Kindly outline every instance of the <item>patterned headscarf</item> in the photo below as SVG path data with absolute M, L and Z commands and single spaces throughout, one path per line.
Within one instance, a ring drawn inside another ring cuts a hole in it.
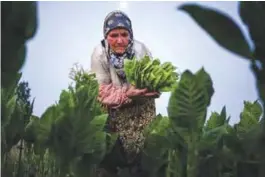
M 110 13 L 106 16 L 104 23 L 103 31 L 104 35 L 104 41 L 107 54 L 110 62 L 114 67 L 116 69 L 117 73 L 121 78 L 125 80 L 126 79 L 125 74 L 123 70 L 124 63 L 124 59 L 130 59 L 134 56 L 134 52 L 132 47 L 133 45 L 133 34 L 131 21 L 127 15 L 123 12 L 118 10 Z M 123 55 L 118 55 L 114 53 L 109 46 L 107 42 L 106 38 L 109 32 L 112 30 L 120 27 L 128 30 L 130 39 L 129 38 L 129 43 L 125 52 Z

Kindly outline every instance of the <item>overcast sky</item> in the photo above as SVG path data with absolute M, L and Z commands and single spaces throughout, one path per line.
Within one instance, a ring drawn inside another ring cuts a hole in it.
M 37 33 L 33 40 L 28 43 L 28 51 L 26 63 L 23 69 L 23 80 L 29 81 L 32 96 L 36 97 L 34 111 L 35 115 L 40 116 L 45 110 L 45 109 L 58 100 L 61 90 L 67 88 L 71 81 L 68 77 L 70 70 L 74 63 L 78 62 L 88 69 L 90 68 L 90 58 L 93 48 L 99 43 L 103 36 L 102 32 L 103 21 L 106 15 L 111 11 L 121 8 L 130 16 L 133 25 L 134 35 L 136 39 L 145 43 L 152 52 L 153 56 L 158 58 L 162 61 L 171 61 L 182 71 L 188 69 L 195 72 L 203 66 L 206 71 L 210 73 L 214 83 L 215 92 L 209 109 L 209 113 L 213 111 L 220 112 L 223 106 L 226 105 L 228 114 L 232 116 L 232 123 L 238 121 L 240 113 L 243 107 L 243 100 L 253 101 L 257 99 L 257 95 L 254 77 L 249 68 L 249 63 L 245 60 L 227 51 L 220 47 L 200 28 L 196 24 L 186 13 L 176 10 L 176 7 L 185 2 L 130 2 L 126 3 L 112 2 L 39 2 L 38 8 L 39 24 Z M 232 16 L 240 25 L 246 31 L 239 17 L 237 9 L 237 2 L 197 2 L 199 3 L 222 10 Z M 169 94 L 164 93 L 156 102 L 157 106 L 157 113 L 161 113 L 167 115 L 166 107 L 168 102 Z

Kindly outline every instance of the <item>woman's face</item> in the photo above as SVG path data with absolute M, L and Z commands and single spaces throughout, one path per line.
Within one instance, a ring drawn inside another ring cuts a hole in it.
M 119 28 L 121 29 L 114 29 L 109 32 L 107 36 L 107 40 L 110 47 L 115 53 L 119 54 L 123 54 L 125 51 L 129 43 L 129 32 L 125 29 Z

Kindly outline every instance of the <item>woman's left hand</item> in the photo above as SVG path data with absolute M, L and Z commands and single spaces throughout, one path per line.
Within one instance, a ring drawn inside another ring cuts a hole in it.
M 160 92 L 148 92 L 143 95 L 146 97 L 148 97 L 159 98 L 161 94 Z

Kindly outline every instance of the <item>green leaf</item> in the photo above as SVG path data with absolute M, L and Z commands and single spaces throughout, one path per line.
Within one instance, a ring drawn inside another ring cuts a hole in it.
M 176 126 L 186 128 L 190 131 L 194 131 L 198 133 L 201 131 L 204 124 L 206 118 L 207 106 L 210 99 L 210 96 L 207 91 L 207 88 L 203 82 L 204 81 L 189 71 L 185 71 L 182 76 L 177 88 L 173 91 L 169 101 L 168 108 L 168 112 L 169 118 L 173 121 Z
M 264 33 L 265 29 L 265 25 L 264 21 L 265 17 L 265 9 L 264 2 L 254 1 L 241 1 L 243 2 L 239 2 L 239 13 L 242 20 L 248 28 L 250 36 L 254 43 L 255 47 L 255 58 L 262 60 L 264 64 L 265 62 L 265 37 Z
M 244 151 L 241 143 L 239 139 L 235 130 L 234 129 L 230 129 L 233 131 L 228 132 L 230 133 L 226 135 L 224 139 L 225 143 L 225 144 L 238 158 L 242 158 L 242 154 L 244 154 Z
M 56 106 L 56 114 L 50 115 L 50 119 L 55 121 L 48 121 L 49 129 L 48 133 L 49 147 L 56 155 L 61 162 L 66 161 L 71 161 L 80 156 L 91 153 L 100 157 L 103 157 L 107 148 L 106 142 L 107 137 L 105 132 L 103 130 L 108 114 L 102 114 L 102 112 L 97 101 L 98 85 L 94 74 L 89 74 L 81 68 L 73 68 L 71 72 L 70 76 L 75 82 L 75 87 L 69 86 L 68 90 L 63 90 L 60 96 L 59 102 Z
M 197 72 L 196 73 L 197 80 L 199 80 L 199 82 L 202 86 L 203 88 L 204 86 L 207 92 L 208 98 L 208 102 L 207 106 L 209 106 L 211 102 L 211 97 L 213 96 L 214 92 L 213 84 L 212 80 L 210 76 L 205 70 L 203 67 Z
M 225 124 L 224 123 L 223 125 L 216 127 L 204 132 L 201 140 L 202 142 L 204 141 L 206 143 L 214 143 L 218 142 L 219 139 L 223 137 L 222 136 L 228 133 L 227 129 L 227 125 Z
M 40 122 L 39 127 L 37 131 L 37 138 L 40 144 L 45 144 L 45 145 L 51 141 L 52 139 L 52 129 L 55 123 L 59 117 L 60 112 L 58 111 L 58 107 L 55 105 L 53 105 L 46 109 L 46 110 L 41 116 L 40 120 L 38 121 Z
M 26 60 L 26 50 L 27 52 L 26 42 L 36 34 L 37 24 L 37 2 L 6 2 L 1 4 L 1 10 L 3 11 L 1 24 L 2 26 L 2 36 L 1 40 L 3 49 L 2 52 L 3 67 L 1 72 L 2 76 L 2 80 L 1 82 L 3 87 L 7 88 L 16 79 L 16 75 L 23 66 Z
M 14 111 L 13 111 L 8 124 L 6 126 L 4 132 L 5 130 L 5 139 L 9 150 L 11 147 L 13 147 L 13 145 L 17 144 L 20 139 L 22 138 L 24 131 L 24 122 L 23 109 L 22 105 L 16 104 L 15 107 Z
M 159 170 L 159 168 L 163 166 L 167 161 L 167 160 L 166 156 L 169 149 L 173 147 L 170 139 L 168 139 L 168 135 L 170 127 L 169 117 L 164 117 L 160 114 L 159 113 L 149 126 L 145 128 L 145 135 L 146 139 L 145 141 L 144 152 L 142 160 L 142 164 L 144 169 L 149 171 L 150 172 L 155 172 Z
M 108 117 L 108 114 L 103 114 L 96 116 L 90 123 L 89 128 L 91 132 L 92 134 L 92 132 L 103 131 L 104 127 Z
M 38 26 L 38 19 L 37 14 L 38 16 L 37 9 L 37 2 L 31 2 L 28 6 L 27 17 L 28 15 L 27 24 L 27 25 L 25 29 L 25 35 L 27 39 L 33 38 L 35 34 L 36 34 Z
M 1 103 L 2 101 L 1 108 L 2 112 L 1 121 L 1 127 L 3 128 L 7 125 L 8 125 L 9 122 L 14 111 L 15 111 L 16 105 L 17 96 L 15 95 L 13 95 L 10 99 L 4 89 L 1 89 Z
M 154 120 L 145 128 L 145 135 L 148 136 L 153 134 L 157 134 L 163 136 L 165 136 L 169 126 L 170 126 L 169 118 L 168 117 L 164 117 L 160 114 L 158 114 Z
M 178 8 L 188 13 L 196 22 L 199 26 L 207 32 L 219 45 L 228 50 L 243 57 L 252 58 L 251 50 L 247 41 L 245 37 L 237 24 L 227 15 L 219 11 L 197 5 L 191 5 L 183 5 Z
M 257 127 L 255 126 L 260 124 L 259 123 L 262 113 L 262 108 L 261 104 L 257 101 L 253 102 L 253 103 L 246 101 L 244 101 L 244 108 L 240 115 L 240 121 L 236 126 L 237 132 L 240 134 L 249 132 L 252 128 Z
M 30 121 L 25 128 L 25 132 L 24 139 L 27 143 L 37 143 L 37 133 L 38 133 L 37 129 L 39 129 L 39 123 L 40 119 L 39 118 L 35 116 L 31 116 L 30 119 Z
M 166 62 L 162 64 L 161 63 L 159 59 L 155 59 L 153 60 L 148 56 L 146 56 L 140 59 L 133 58 L 132 60 L 126 60 L 124 66 L 125 73 L 127 78 L 130 83 L 136 86 L 136 88 L 146 88 L 150 91 L 168 92 L 172 90 L 172 88 L 176 85 L 178 78 L 179 74 L 175 71 L 176 67 L 171 64 L 171 62 Z
M 217 113 L 218 112 L 213 112 L 210 117 L 206 124 L 205 129 L 206 130 L 208 131 L 209 130 L 216 128 L 225 124 L 228 123 L 226 116 L 226 107 L 224 106 L 221 112 L 221 114 Z
M 208 130 L 215 128 L 223 124 L 223 121 L 220 117 L 219 113 L 215 112 L 213 112 L 210 117 L 209 120 L 208 120 L 205 128 Z

